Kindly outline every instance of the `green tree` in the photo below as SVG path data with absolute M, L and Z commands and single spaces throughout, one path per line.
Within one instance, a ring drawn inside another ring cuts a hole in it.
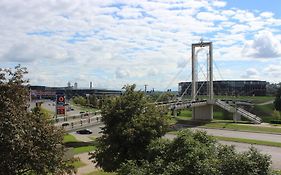
M 164 93 L 163 93 L 159 96 L 157 101 L 160 102 L 166 102 L 174 99 L 175 98 L 175 94 L 174 94 L 170 92 L 166 92 Z
M 280 87 L 277 92 L 275 99 L 274 104 L 275 109 L 279 111 L 280 113 L 281 111 L 281 87 Z
M 266 175 L 270 173 L 269 167 L 271 163 L 269 156 L 259 153 L 256 149 L 252 148 L 248 151 L 241 153 L 236 152 L 233 146 L 219 145 L 213 137 L 207 135 L 206 132 L 199 131 L 193 132 L 189 130 L 182 130 L 174 140 L 167 140 L 159 139 L 151 143 L 148 147 L 148 152 L 146 158 L 138 161 L 142 163 L 139 163 L 131 160 L 121 166 L 119 170 L 120 175 L 134 174 L 139 175 L 155 174 L 162 175 L 207 175 Z
M 85 98 L 81 96 L 77 96 L 73 98 L 73 102 L 76 104 L 78 104 L 82 106 L 86 106 L 87 105 L 87 101 L 86 98 Z
M 27 81 L 23 80 L 23 76 L 27 73 L 26 69 L 19 66 L 17 66 L 14 71 L 10 69 L 0 69 L 0 165 L 1 173 L 6 175 L 29 174 L 38 174 L 42 175 L 51 173 L 56 174 L 70 173 L 73 169 L 69 162 L 63 159 L 64 153 L 64 147 L 62 146 L 63 134 L 62 130 L 57 128 L 48 121 L 38 109 L 36 109 L 32 112 L 28 112 L 28 94 Z
M 96 96 L 97 95 L 92 94 L 94 95 L 90 95 L 89 98 L 89 102 L 93 107 L 97 107 L 98 105 L 98 100 Z
M 155 105 L 148 103 L 146 96 L 141 91 L 134 91 L 135 85 L 124 87 L 125 91 L 121 96 L 108 98 L 102 108 L 102 121 L 105 125 L 102 129 L 103 135 L 97 139 L 98 144 L 95 152 L 91 154 L 91 158 L 101 167 L 106 171 L 114 171 L 119 168 L 121 164 L 127 160 L 140 160 L 144 158 L 147 152 L 145 148 L 149 145 L 151 141 L 164 135 L 167 129 L 167 119 Z

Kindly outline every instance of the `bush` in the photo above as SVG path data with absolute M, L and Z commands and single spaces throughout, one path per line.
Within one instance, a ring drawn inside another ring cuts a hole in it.
M 271 120 L 270 123 L 273 124 L 281 124 L 281 120 Z
M 132 174 L 143 175 L 151 174 L 166 175 L 210 175 L 266 175 L 270 173 L 270 169 L 269 169 L 271 162 L 269 156 L 259 153 L 255 148 L 251 147 L 250 150 L 242 153 L 237 153 L 233 146 L 219 145 L 213 137 L 207 135 L 206 132 L 198 131 L 193 132 L 189 130 L 182 130 L 174 140 L 167 140 L 159 139 L 151 143 L 148 147 L 148 151 L 146 159 L 136 161 L 129 161 L 122 166 L 118 173 L 122 175 Z

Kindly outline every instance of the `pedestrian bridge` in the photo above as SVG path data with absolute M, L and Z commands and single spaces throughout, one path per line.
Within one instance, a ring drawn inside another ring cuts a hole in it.
M 216 99 L 212 100 L 201 100 L 193 101 L 189 100 L 183 101 L 172 101 L 164 103 L 157 103 L 158 106 L 167 107 L 172 110 L 176 110 L 190 108 L 197 108 L 206 106 L 211 105 L 215 105 L 233 114 L 233 120 L 236 121 L 240 120 L 241 118 L 241 116 L 252 122 L 256 124 L 260 124 L 262 122 L 261 118 L 260 118 L 253 114 L 240 107 L 237 107 L 236 104 L 245 105 L 251 105 L 250 103 L 244 102 L 239 102 L 232 103 L 236 106 L 233 106 L 219 99 Z

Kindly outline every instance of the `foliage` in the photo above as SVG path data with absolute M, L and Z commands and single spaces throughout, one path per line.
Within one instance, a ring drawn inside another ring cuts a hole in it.
M 275 109 L 279 111 L 280 113 L 281 111 L 281 87 L 280 87 L 277 92 L 275 99 L 274 104 Z
M 166 93 L 163 93 L 159 96 L 157 101 L 162 102 L 166 102 L 174 99 L 175 95 L 173 93 L 169 92 L 164 92 Z
M 76 104 L 78 104 L 82 106 L 86 106 L 87 105 L 87 101 L 86 98 L 85 98 L 81 96 L 77 96 L 73 98 L 73 102 Z
M 27 81 L 23 80 L 23 76 L 27 73 L 26 69 L 19 66 L 17 66 L 14 71 L 10 69 L 1 69 L 0 72 L 0 168 L 2 173 L 6 175 L 24 174 L 28 173 L 44 175 L 45 174 L 55 173 L 59 174 L 66 173 L 70 173 L 74 167 L 69 163 L 71 162 L 63 160 L 64 152 L 64 148 L 62 144 L 63 136 L 62 130 L 56 127 L 49 122 L 38 109 L 31 112 L 28 111 L 28 96 Z
M 281 120 L 271 120 L 270 123 L 273 124 L 281 124 Z
M 207 135 L 206 132 L 198 131 L 193 132 L 189 130 L 182 130 L 179 134 L 173 141 L 159 139 L 151 143 L 148 148 L 148 153 L 146 158 L 140 161 L 142 165 L 138 165 L 138 161 L 127 161 L 127 163 L 122 164 L 122 167 L 118 170 L 120 175 L 134 174 L 139 175 L 155 174 L 162 175 L 171 175 L 175 174 L 180 175 L 201 175 L 205 174 L 212 175 L 264 175 L 269 173 L 269 167 L 271 163 L 269 156 L 261 154 L 253 147 L 249 150 L 243 153 L 237 153 L 233 146 L 219 145 L 213 137 Z
M 97 95 L 90 95 L 89 98 L 89 102 L 91 106 L 96 107 L 98 106 L 98 100 L 96 96 Z
M 272 113 L 273 118 L 276 119 L 281 119 L 280 112 L 276 110 L 275 109 Z
M 119 168 L 121 164 L 127 160 L 140 160 L 147 154 L 146 148 L 151 141 L 164 135 L 167 129 L 167 121 L 166 116 L 160 115 L 163 114 L 155 105 L 149 103 L 145 95 L 139 91 L 134 91 L 135 85 L 124 87 L 125 91 L 121 96 L 109 98 L 105 102 L 102 109 L 102 121 L 105 125 L 102 129 L 103 135 L 97 139 L 97 150 L 91 154 L 91 158 L 101 167 L 106 171 L 113 171 Z

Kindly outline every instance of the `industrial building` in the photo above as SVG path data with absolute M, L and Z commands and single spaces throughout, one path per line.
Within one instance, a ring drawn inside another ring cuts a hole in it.
M 29 87 L 30 91 L 30 94 L 32 99 L 53 99 L 53 101 L 56 97 L 56 94 L 65 94 L 66 98 L 69 99 L 73 97 L 74 96 L 86 96 L 86 94 L 94 95 L 99 96 L 105 96 L 120 95 L 122 92 L 120 90 L 116 90 L 98 89 L 79 89 L 75 87 L 74 88 L 68 87 L 57 87 L 37 86 L 31 86 Z
M 214 96 L 215 95 L 236 96 L 265 96 L 266 94 L 266 81 L 250 80 L 226 80 L 224 81 L 213 81 Z M 182 96 L 183 92 L 185 95 L 191 95 L 191 82 L 180 82 L 178 85 L 178 92 L 179 96 Z M 198 81 L 197 83 L 198 95 L 207 95 L 207 85 L 206 81 Z

